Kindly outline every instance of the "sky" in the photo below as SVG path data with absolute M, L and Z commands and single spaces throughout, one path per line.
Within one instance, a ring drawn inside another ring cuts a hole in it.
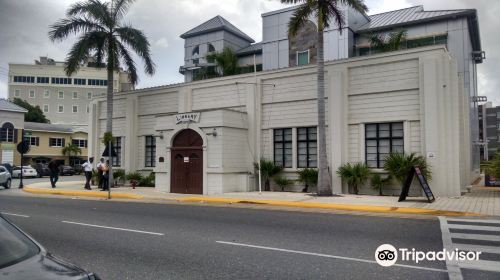
M 136 28 L 143 30 L 150 40 L 153 59 L 156 65 L 156 74 L 150 77 L 144 74 L 141 63 L 137 61 L 140 67 L 138 88 L 169 84 L 183 81 L 183 76 L 177 71 L 183 63 L 184 50 L 183 41 L 178 35 L 217 15 L 221 15 L 258 42 L 262 39 L 262 25 L 261 14 L 287 6 L 277 0 L 137 0 L 131 7 L 124 21 L 130 23 Z M 0 98 L 7 98 L 7 83 L 8 63 L 32 63 L 41 56 L 48 56 L 58 61 L 63 61 L 75 38 L 71 37 L 63 42 L 51 42 L 47 35 L 49 26 L 65 16 L 65 10 L 76 0 L 0 0 Z M 418 5 L 424 5 L 424 10 L 475 8 L 478 12 L 482 44 L 482 48 L 486 53 L 486 60 L 478 66 L 479 95 L 485 95 L 497 105 L 500 105 L 500 66 L 500 37 L 497 29 L 500 12 L 500 1 L 489 0 L 364 0 L 369 9 L 368 15 Z

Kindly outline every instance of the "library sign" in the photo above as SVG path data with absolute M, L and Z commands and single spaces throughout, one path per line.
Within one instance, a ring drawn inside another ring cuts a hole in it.
M 179 114 L 175 115 L 176 123 L 176 124 L 183 123 L 188 123 L 195 122 L 195 123 L 199 122 L 200 114 L 199 112 L 195 113 L 187 113 Z

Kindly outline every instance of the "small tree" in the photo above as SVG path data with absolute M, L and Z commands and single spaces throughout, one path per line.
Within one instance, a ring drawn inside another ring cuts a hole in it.
M 48 120 L 39 106 L 34 106 L 30 104 L 26 101 L 19 98 L 14 98 L 12 102 L 15 104 L 28 110 L 25 114 L 24 120 L 27 122 L 46 123 L 50 123 L 50 121 Z
M 494 156 L 490 161 L 484 162 L 481 164 L 481 168 L 483 169 L 486 176 L 492 176 L 496 178 L 500 178 L 500 153 L 497 152 Z
M 278 173 L 282 171 L 283 168 L 281 166 L 277 165 L 272 161 L 270 160 L 262 159 L 261 158 L 260 163 L 255 163 L 255 168 L 261 172 L 261 176 L 265 183 L 264 191 L 270 191 L 270 178 L 271 178 Z
M 425 177 L 430 182 L 432 178 L 432 174 L 430 168 L 425 158 L 421 156 L 418 156 L 414 153 L 409 154 L 399 153 L 392 153 L 385 157 L 384 169 L 392 176 L 402 185 L 404 184 L 408 175 L 410 171 L 413 166 L 418 166 Z
M 374 174 L 371 178 L 371 184 L 372 188 L 379 191 L 379 195 L 382 196 L 383 194 L 383 188 L 387 185 L 388 185 L 392 178 L 390 175 L 385 178 L 383 178 L 379 175 L 381 174 Z
M 310 185 L 316 185 L 318 180 L 318 170 L 316 169 L 310 168 L 307 168 L 300 170 L 297 172 L 299 176 L 299 181 L 303 183 L 304 183 L 305 186 L 302 192 L 308 192 L 308 189 Z
M 351 164 L 350 162 L 339 167 L 337 173 L 341 178 L 347 182 L 349 189 L 349 193 L 359 194 L 358 186 L 363 184 L 370 178 L 371 172 L 368 166 L 364 163 L 357 163 Z
M 82 153 L 81 148 L 74 144 L 70 143 L 62 149 L 62 154 L 64 155 L 68 155 L 69 160 L 71 159 L 71 155 L 75 155 L 80 154 Z
M 227 76 L 234 75 L 239 73 L 238 62 L 238 57 L 234 51 L 228 47 L 225 47 L 222 52 L 212 53 L 207 54 L 206 57 L 207 61 L 213 61 L 216 63 L 218 70 L 220 76 Z
M 280 187 L 281 187 L 281 191 L 285 192 L 285 188 L 294 183 L 293 182 L 293 181 L 283 176 L 278 176 L 274 178 L 274 182 Z

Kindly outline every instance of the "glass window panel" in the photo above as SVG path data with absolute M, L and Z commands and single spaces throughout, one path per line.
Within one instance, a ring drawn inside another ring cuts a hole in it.
M 375 160 L 368 160 L 367 163 L 368 166 L 372 168 L 377 168 L 377 161 Z
M 284 135 L 284 141 L 292 141 L 292 130 L 290 129 L 286 129 Z

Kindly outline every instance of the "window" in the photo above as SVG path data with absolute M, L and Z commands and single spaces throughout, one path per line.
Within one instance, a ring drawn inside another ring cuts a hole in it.
M 77 85 L 86 85 L 86 79 L 74 78 L 73 81 L 74 84 Z
M 64 99 L 64 92 L 63 91 L 59 91 L 58 94 L 58 98 L 60 99 Z
M 48 104 L 44 104 L 43 107 L 43 111 L 44 113 L 48 113 L 49 111 L 49 105 Z
M 156 161 L 156 140 L 154 136 L 146 136 L 145 139 L 146 140 L 145 147 L 145 167 L 155 167 Z
M 92 99 L 92 94 L 93 93 L 89 92 L 87 94 L 87 99 L 90 100 Z
M 77 146 L 81 148 L 87 148 L 87 140 L 85 139 L 72 139 L 72 144 Z
M 297 166 L 300 168 L 310 168 L 317 167 L 317 131 L 316 127 L 311 127 L 307 128 L 297 128 Z
M 309 50 L 305 50 L 307 51 L 297 52 L 297 66 L 300 66 L 309 64 Z
M 209 53 L 214 52 L 215 52 L 215 48 L 212 44 L 208 43 L 208 51 Z
M 0 129 L 0 142 L 14 142 L 15 138 L 14 134 L 16 130 L 15 130 L 13 125 L 10 123 L 4 123 Z
M 55 77 L 51 78 L 52 85 L 53 84 L 72 84 L 72 79 L 70 78 L 64 78 Z
M 195 46 L 192 52 L 192 56 L 200 55 L 199 54 L 199 46 Z
M 72 94 L 73 99 L 78 99 L 78 92 L 73 92 L 73 96 Z
M 396 123 L 389 123 L 367 124 L 365 125 L 366 162 L 369 167 L 376 168 L 383 168 L 385 157 L 390 153 L 404 153 L 403 124 L 401 121 Z
M 30 146 L 39 146 L 39 139 L 40 141 L 39 137 L 28 137 L 28 140 L 30 144 Z
M 46 98 L 50 98 L 50 91 L 48 90 L 44 90 L 44 92 L 43 97 Z
M 97 86 L 107 86 L 107 80 L 90 79 L 88 79 L 88 85 Z
M 194 59 L 192 60 L 194 65 L 198 65 L 199 63 L 199 59 Z
M 49 146 L 52 147 L 63 147 L 65 144 L 65 139 L 63 138 L 49 138 Z
M 72 108 L 72 112 L 74 113 L 78 113 L 78 106 L 77 105 L 73 105 Z
M 33 76 L 14 76 L 14 82 L 17 83 L 35 83 L 35 77 Z
M 16 97 L 20 97 L 20 90 L 18 89 L 17 88 L 14 92 L 14 96 Z
M 498 112 L 496 112 L 496 117 L 499 118 L 500 118 L 500 111 Z
M 35 98 L 35 91 L 34 90 L 30 90 L 29 93 L 29 98 Z
M 64 106 L 62 105 L 58 105 L 58 113 L 64 113 Z
M 37 83 L 39 83 L 48 84 L 49 82 L 49 77 L 37 77 Z
M 274 163 L 277 165 L 288 168 L 292 167 L 292 128 L 287 128 L 285 129 L 274 129 Z
M 112 166 L 121 166 L 121 157 L 122 141 L 122 137 L 115 137 L 115 142 L 114 146 L 116 154 L 116 155 L 117 156 L 112 158 L 113 162 L 112 161 Z

